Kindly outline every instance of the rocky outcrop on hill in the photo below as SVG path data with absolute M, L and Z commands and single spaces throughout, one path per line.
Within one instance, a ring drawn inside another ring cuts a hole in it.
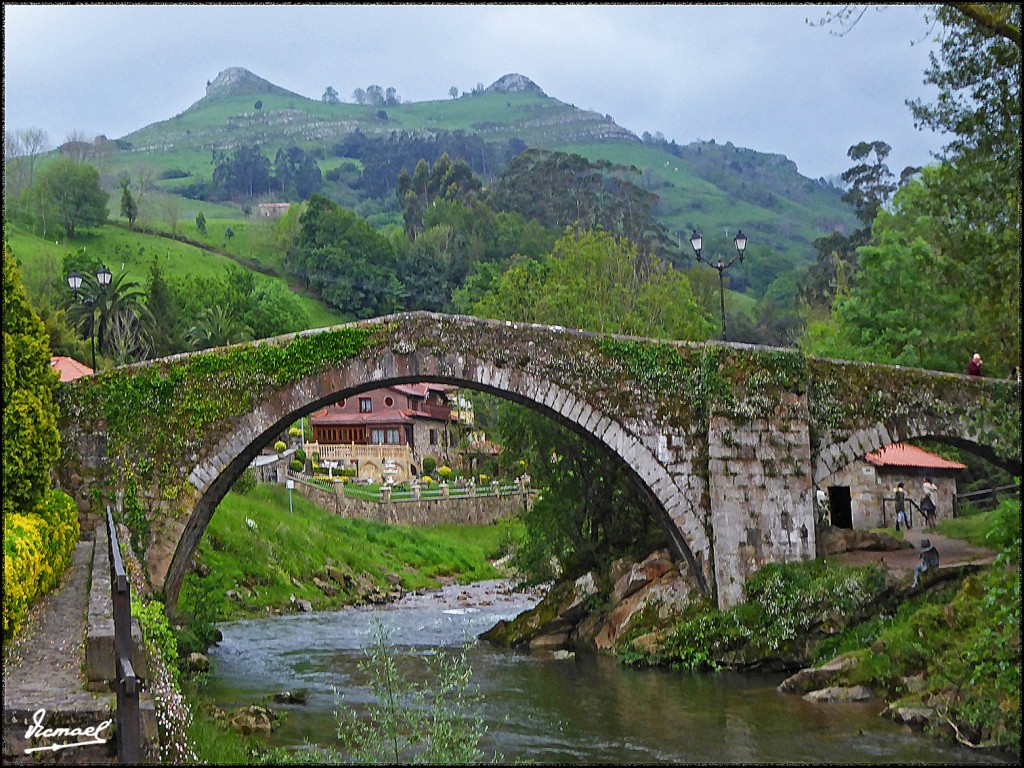
M 260 77 L 243 67 L 229 67 L 219 73 L 215 79 L 207 82 L 206 96 L 219 95 L 276 93 L 296 95 Z
M 611 584 L 610 606 L 605 610 L 595 610 L 602 592 L 597 574 L 589 573 L 572 582 L 553 587 L 539 605 L 508 622 L 502 621 L 481 635 L 483 639 L 508 647 L 528 647 L 532 650 L 554 651 L 565 650 L 592 652 L 610 651 L 614 648 L 617 640 L 628 630 L 637 616 L 648 610 L 656 610 L 660 623 L 683 610 L 697 588 L 685 571 L 681 572 L 665 549 L 654 552 L 640 563 L 621 559 L 612 564 L 605 583 Z M 633 642 L 643 644 L 646 638 L 642 637 Z
M 514 93 L 531 91 L 546 97 L 546 93 L 530 79 L 523 75 L 515 73 L 511 73 L 505 75 L 486 88 L 486 92 L 507 93 Z

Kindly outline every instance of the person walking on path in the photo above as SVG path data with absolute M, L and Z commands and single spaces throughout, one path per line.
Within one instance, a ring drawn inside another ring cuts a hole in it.
M 982 369 L 983 361 L 980 354 L 975 353 L 972 358 L 967 367 L 967 374 L 973 376 L 982 376 Z
M 922 501 L 920 506 L 925 519 L 925 523 L 930 527 L 934 527 L 935 514 L 937 509 L 938 489 L 929 477 L 926 477 L 922 485 L 923 495 Z
M 900 481 L 895 490 L 896 531 L 900 531 L 901 522 L 909 531 L 912 527 L 909 522 L 905 508 L 905 500 L 906 496 L 904 488 L 904 484 Z

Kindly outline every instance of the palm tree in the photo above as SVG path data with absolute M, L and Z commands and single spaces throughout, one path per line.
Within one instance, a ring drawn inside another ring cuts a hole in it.
M 155 320 L 146 305 L 146 293 L 139 281 L 127 278 L 127 272 L 123 270 L 115 276 L 105 288 L 101 288 L 95 276 L 90 274 L 82 276 L 81 296 L 75 295 L 68 298 L 64 303 L 69 323 L 86 335 L 89 331 L 89 326 L 96 317 L 95 337 L 99 351 L 103 352 L 105 342 L 109 343 L 113 327 L 119 315 L 129 316 L 139 334 L 148 339 Z
M 250 340 L 252 332 L 250 328 L 236 318 L 233 314 L 219 306 L 214 306 L 205 308 L 200 314 L 196 323 L 186 332 L 186 339 L 193 350 L 197 350 L 228 345 Z

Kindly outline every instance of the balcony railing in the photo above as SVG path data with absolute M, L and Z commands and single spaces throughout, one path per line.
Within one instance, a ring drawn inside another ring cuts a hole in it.
M 337 461 L 341 462 L 369 460 L 379 462 L 390 459 L 407 468 L 411 462 L 412 458 L 410 445 L 364 444 L 348 443 L 331 444 L 307 443 L 305 449 L 308 456 L 318 454 L 321 462 L 326 461 Z

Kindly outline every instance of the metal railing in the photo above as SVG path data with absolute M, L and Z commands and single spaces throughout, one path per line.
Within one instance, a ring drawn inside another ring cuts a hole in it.
M 384 491 L 384 487 L 366 488 L 353 484 L 346 485 L 341 492 L 346 497 L 378 502 L 387 500 L 395 502 L 450 499 L 496 496 L 504 496 L 535 492 L 529 485 L 516 484 L 496 486 L 492 484 L 459 486 L 451 485 L 446 493 L 439 484 L 432 484 L 428 487 L 422 487 L 418 495 L 411 490 L 392 488 L 389 493 Z M 326 490 L 336 490 L 342 482 L 339 478 L 333 481 L 322 478 L 312 478 L 289 470 L 285 473 L 287 479 Z
M 131 625 L 130 588 L 121 553 L 116 530 L 109 506 L 107 510 L 108 547 L 111 573 L 111 593 L 113 606 L 116 683 L 118 758 L 119 764 L 138 764 L 141 759 L 141 735 L 139 693 L 139 683 L 131 661 L 132 640 Z
M 973 507 L 981 511 L 987 511 L 995 508 L 1002 498 L 1020 497 L 1020 485 L 1012 484 L 960 494 L 955 494 L 953 500 L 954 517 L 959 514 L 959 508 L 962 503 L 968 503 Z
M 923 520 L 928 524 L 929 518 L 923 511 L 918 503 L 912 498 L 907 497 L 904 499 L 905 505 L 905 510 L 909 527 L 914 526 L 914 511 L 915 509 Z M 887 505 L 891 503 L 895 505 L 896 499 L 893 497 L 884 497 L 882 500 L 882 528 L 889 527 L 887 523 Z M 895 524 L 896 516 L 896 511 L 894 506 L 892 515 Z

